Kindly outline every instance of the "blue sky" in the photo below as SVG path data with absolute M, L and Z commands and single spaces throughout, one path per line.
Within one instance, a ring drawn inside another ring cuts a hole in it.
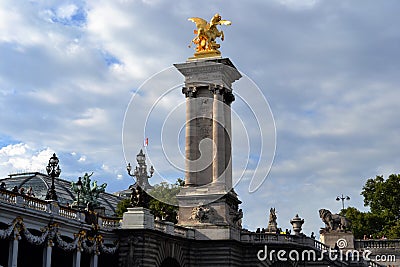
M 186 19 L 195 16 L 209 19 L 217 12 L 233 24 L 224 28 L 225 38 L 221 50 L 224 57 L 229 57 L 240 71 L 255 83 L 269 103 L 276 125 L 276 144 L 275 159 L 268 177 L 257 191 L 249 194 L 249 183 L 257 158 L 254 154 L 260 141 L 256 136 L 265 135 L 268 141 L 263 149 L 273 154 L 271 120 L 261 124 L 261 131 L 254 123 L 254 117 L 238 100 L 232 104 L 237 116 L 236 131 L 233 137 L 235 178 L 241 174 L 241 159 L 250 158 L 250 163 L 236 189 L 243 203 L 244 225 L 250 229 L 267 226 L 269 208 L 276 207 L 279 227 L 290 228 L 289 221 L 298 213 L 305 221 L 305 233 L 317 232 L 323 225 L 318 216 L 318 209 L 325 208 L 338 212 L 342 204 L 334 200 L 342 193 L 352 198 L 346 204 L 365 210 L 360 192 L 367 178 L 399 172 L 400 125 L 398 108 L 400 59 L 399 2 L 394 0 L 380 1 L 367 0 L 341 1 L 297 0 L 203 1 L 201 5 L 193 1 L 136 0 L 60 1 L 7 1 L 0 2 L 0 176 L 27 170 L 43 170 L 53 151 L 59 155 L 63 179 L 75 180 L 85 172 L 94 172 L 93 178 L 107 183 L 109 192 L 126 189 L 133 180 L 126 174 L 124 148 L 128 160 L 132 162 L 142 144 L 145 129 L 141 127 L 149 109 L 162 91 L 183 82 L 180 73 L 168 72 L 166 84 L 147 80 L 153 75 L 187 59 L 194 53 L 187 46 L 193 36 L 194 24 Z M 171 166 L 158 146 L 162 116 L 175 108 L 177 112 L 170 125 L 171 131 L 182 126 L 182 113 L 178 109 L 184 98 L 177 86 L 163 101 L 145 130 L 153 135 L 147 153 L 158 172 L 152 181 L 159 181 L 163 177 L 182 177 L 182 173 Z M 270 118 L 268 106 L 255 104 L 253 112 L 261 117 Z M 163 139 L 164 147 L 175 147 L 181 139 L 178 135 Z M 245 87 L 239 84 L 234 90 L 252 102 L 259 98 L 246 93 Z M 258 168 L 268 171 L 270 162 L 263 159 Z M 123 130 L 126 108 L 130 124 Z M 142 86 L 142 90 L 129 105 L 131 97 Z M 122 133 L 128 137 L 123 148 Z M 180 162 L 177 152 L 172 159 Z

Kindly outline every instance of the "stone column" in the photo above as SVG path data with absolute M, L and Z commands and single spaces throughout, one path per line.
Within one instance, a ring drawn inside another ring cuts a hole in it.
M 225 105 L 224 104 L 225 126 L 225 130 L 226 128 L 225 137 L 225 163 L 226 169 L 225 178 L 226 190 L 230 190 L 233 187 L 232 182 L 232 145 L 231 147 L 232 141 L 231 119 L 231 103 L 235 100 L 234 95 L 230 92 L 226 92 L 224 95 L 224 99 Z
M 196 157 L 196 149 L 199 149 L 194 146 L 196 142 L 195 137 L 196 139 L 196 126 L 194 125 L 195 121 L 193 120 L 195 116 L 195 111 L 196 107 L 195 104 L 196 88 L 192 87 L 188 88 L 184 87 L 182 90 L 186 97 L 186 127 L 185 131 L 186 135 L 185 151 L 186 157 L 185 170 L 186 168 L 185 179 L 185 186 L 192 186 L 196 185 L 196 166 L 193 166 L 194 162 L 197 158 Z
M 73 259 L 73 267 L 80 267 L 81 259 L 81 252 L 79 248 L 76 248 L 78 249 L 74 252 Z
M 213 161 L 213 183 L 225 183 L 224 179 L 226 166 L 225 165 L 225 124 L 224 105 L 222 96 L 223 88 L 216 86 L 213 90 L 214 95 L 213 106 L 213 139 L 215 151 L 212 153 L 216 156 Z
M 96 251 L 91 257 L 90 267 L 97 267 L 98 265 L 98 255 Z
M 19 236 L 15 236 L 13 240 L 10 241 L 9 252 L 8 266 L 11 267 L 17 267 L 18 253 Z
M 43 267 L 51 267 L 51 260 L 52 252 L 53 242 L 50 240 L 49 240 L 46 247 L 44 248 L 43 255 Z

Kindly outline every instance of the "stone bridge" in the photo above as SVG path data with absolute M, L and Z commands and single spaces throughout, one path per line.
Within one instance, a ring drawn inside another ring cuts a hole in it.
M 0 248 L 2 252 L 0 256 L 0 266 L 15 266 L 46 267 L 55 266 L 59 267 L 70 266 L 78 267 L 83 266 L 117 266 L 124 267 L 143 266 L 156 267 L 211 266 L 383 266 L 370 262 L 333 259 L 324 251 L 329 251 L 328 247 L 318 241 L 302 235 L 282 235 L 241 231 L 239 240 L 201 240 L 195 239 L 195 230 L 175 225 L 171 223 L 162 221 L 154 221 L 141 229 L 134 229 L 124 228 L 122 219 L 90 214 L 84 211 L 61 206 L 55 202 L 50 202 L 6 191 L 0 191 Z M 397 252 L 399 241 L 375 242 L 357 242 L 359 249 L 375 246 L 388 254 L 394 243 L 394 248 Z M 94 215 L 96 221 L 89 224 L 87 218 Z

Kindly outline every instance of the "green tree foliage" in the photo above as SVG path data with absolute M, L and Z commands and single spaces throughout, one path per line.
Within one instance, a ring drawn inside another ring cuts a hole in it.
M 364 198 L 364 205 L 370 207 L 372 213 L 377 214 L 384 214 L 388 220 L 392 221 L 400 219 L 400 175 L 392 174 L 385 180 L 382 176 L 378 176 L 374 179 L 368 179 L 365 185 L 361 194 Z
M 150 203 L 149 207 L 155 217 L 176 223 L 177 222 L 176 217 L 178 210 L 178 202 L 176 196 L 179 192 L 181 187 L 184 186 L 184 180 L 179 178 L 175 184 L 169 184 L 165 182 L 158 184 L 154 185 L 152 189 L 148 192 L 151 197 Z M 127 211 L 127 209 L 130 205 L 130 198 L 123 200 L 119 202 L 117 206 L 116 211 L 117 216 L 122 217 L 123 213 Z
M 117 205 L 116 210 L 116 214 L 118 217 L 122 217 L 124 212 L 126 212 L 128 207 L 129 207 L 131 203 L 130 204 L 130 199 L 128 198 L 126 199 L 124 199 L 120 201 Z
M 176 196 L 179 192 L 181 187 L 184 186 L 184 181 L 179 178 L 176 183 L 172 185 L 165 182 L 155 185 L 152 190 L 148 193 L 152 196 L 152 200 L 150 202 L 150 208 L 155 216 L 162 219 L 173 222 L 173 223 L 177 223 L 176 219 L 178 210 L 178 202 Z
M 364 206 L 370 207 L 370 212 L 362 212 L 352 207 L 342 210 L 341 214 L 345 215 L 352 223 L 352 230 L 356 238 L 363 238 L 364 235 L 372 235 L 373 238 L 379 238 L 383 236 L 392 239 L 400 238 L 400 175 L 396 174 L 391 174 L 386 180 L 381 176 L 377 176 L 373 179 L 368 179 L 363 188 L 361 194 L 364 198 Z
M 352 206 L 341 211 L 341 215 L 343 215 L 351 221 L 351 228 L 354 235 L 356 239 L 363 239 L 364 235 L 368 236 L 371 235 L 375 238 L 382 235 L 380 234 L 383 229 L 384 219 L 377 215 L 370 212 L 362 212 Z

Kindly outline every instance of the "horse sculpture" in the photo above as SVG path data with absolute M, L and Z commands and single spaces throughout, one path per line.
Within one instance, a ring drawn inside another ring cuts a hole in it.
M 196 24 L 197 30 L 193 30 L 196 35 L 189 45 L 189 48 L 193 42 L 196 46 L 196 52 L 210 51 L 214 51 L 220 53 L 217 48 L 220 48 L 220 44 L 217 44 L 215 40 L 220 37 L 223 42 L 224 38 L 224 34 L 222 30 L 220 31 L 218 30 L 217 25 L 231 25 L 231 22 L 226 20 L 222 20 L 220 15 L 217 12 L 212 18 L 209 23 L 205 20 L 201 18 L 195 17 L 189 18 L 188 20 L 193 22 Z

